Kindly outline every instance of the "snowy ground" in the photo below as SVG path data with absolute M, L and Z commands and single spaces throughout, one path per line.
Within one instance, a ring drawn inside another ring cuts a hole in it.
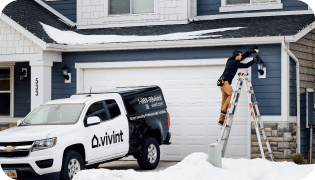
M 208 155 L 204 153 L 193 153 L 177 164 L 159 172 L 137 172 L 133 170 L 117 170 L 99 169 L 85 170 L 78 173 L 73 180 L 172 180 L 176 179 L 183 180 L 232 180 L 236 179 L 247 180 L 293 180 L 302 179 L 308 176 L 314 168 L 314 165 L 297 165 L 292 162 L 271 162 L 267 160 L 257 159 L 222 159 L 223 168 L 216 168 L 207 162 Z M 310 178 L 314 180 L 314 177 Z

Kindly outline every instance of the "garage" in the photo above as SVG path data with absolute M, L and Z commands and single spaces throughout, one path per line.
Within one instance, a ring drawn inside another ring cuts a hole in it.
M 161 146 L 161 160 L 172 160 L 177 161 L 181 160 L 188 155 L 194 152 L 208 152 L 208 144 L 215 143 L 219 137 L 221 128 L 217 124 L 219 116 L 221 101 L 221 92 L 216 83 L 217 78 L 222 74 L 225 66 L 226 59 L 214 59 L 210 60 L 196 60 L 174 61 L 128 62 L 84 63 L 76 63 L 77 75 L 77 92 L 89 92 L 92 87 L 92 92 L 96 92 L 116 87 L 137 86 L 157 85 L 161 87 L 164 94 L 171 120 L 170 132 L 172 132 L 171 145 L 167 146 Z M 237 108 L 236 116 L 234 120 L 225 157 L 234 158 L 249 158 L 250 136 L 250 130 L 247 111 L 247 99 L 244 89 Z M 231 85 L 234 89 L 236 82 L 236 77 Z M 240 69 L 243 73 L 245 69 Z

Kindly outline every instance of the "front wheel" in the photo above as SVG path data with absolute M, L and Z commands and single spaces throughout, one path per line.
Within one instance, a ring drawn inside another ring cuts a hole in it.
M 67 151 L 64 155 L 62 165 L 60 180 L 71 180 L 74 176 L 76 174 L 81 170 L 84 169 L 84 164 L 83 160 L 81 156 L 78 152 L 74 151 Z
M 137 158 L 138 163 L 140 167 L 141 168 L 147 170 L 151 170 L 156 168 L 159 162 L 160 158 L 160 150 L 159 145 L 156 139 L 149 137 L 144 140 L 142 148 L 142 154 L 141 156 Z

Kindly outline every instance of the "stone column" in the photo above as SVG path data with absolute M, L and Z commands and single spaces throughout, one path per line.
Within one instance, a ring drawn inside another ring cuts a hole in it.
M 44 60 L 40 60 L 38 61 L 30 61 L 31 71 L 31 110 L 35 109 L 38 106 L 42 104 L 51 100 L 52 78 L 52 69 L 53 63 L 52 61 Z

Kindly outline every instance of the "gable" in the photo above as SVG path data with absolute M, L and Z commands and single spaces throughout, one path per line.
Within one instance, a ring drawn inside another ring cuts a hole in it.
M 43 50 L 31 40 L 22 34 L 14 28 L 2 20 L 0 18 L 0 55 L 21 54 L 30 54 L 39 53 Z

